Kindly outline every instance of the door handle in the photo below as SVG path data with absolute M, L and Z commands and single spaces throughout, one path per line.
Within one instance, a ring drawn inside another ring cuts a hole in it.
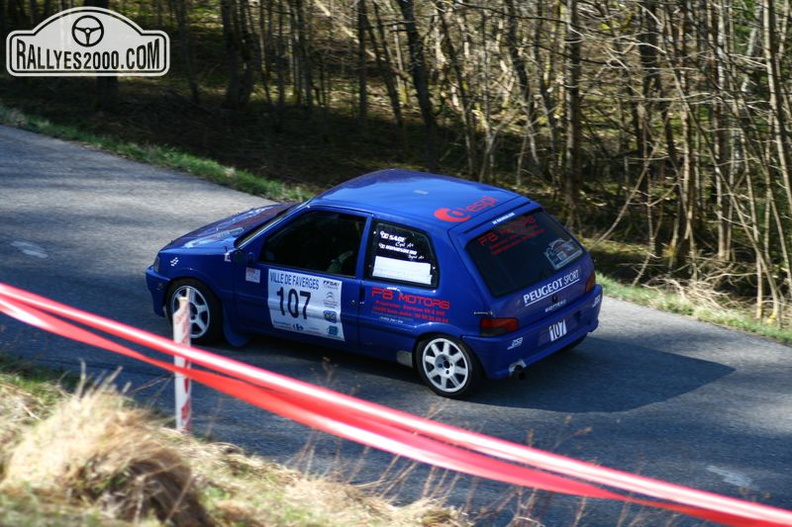
M 365 285 L 360 285 L 359 290 L 359 295 L 358 300 L 357 302 L 361 305 L 365 304 L 366 294 L 366 289 Z M 355 303 L 353 300 L 353 304 Z

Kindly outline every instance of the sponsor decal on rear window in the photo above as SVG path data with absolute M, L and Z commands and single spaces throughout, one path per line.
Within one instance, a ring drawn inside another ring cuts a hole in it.
M 413 284 L 428 286 L 432 285 L 436 279 L 436 273 L 433 273 L 434 257 L 428 237 L 424 233 L 405 227 L 379 223 L 373 237 L 373 265 L 370 272 L 370 277 Z
M 582 248 L 571 240 L 558 239 L 550 243 L 549 247 L 544 252 L 545 256 L 553 267 L 557 270 L 562 268 L 582 254 Z
M 498 255 L 514 247 L 519 244 L 536 237 L 544 233 L 545 229 L 539 226 L 535 216 L 531 215 L 525 215 L 499 225 L 478 238 L 478 243 L 483 247 L 487 248 L 492 255 Z

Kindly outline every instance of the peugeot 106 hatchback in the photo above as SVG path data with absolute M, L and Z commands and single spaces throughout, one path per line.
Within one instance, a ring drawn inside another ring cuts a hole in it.
M 161 249 L 146 275 L 156 314 L 170 317 L 184 295 L 190 299 L 192 341 L 205 344 L 224 337 L 234 345 L 243 345 L 251 334 L 269 334 L 393 361 L 416 369 L 423 382 L 439 395 L 456 398 L 471 394 L 484 379 L 498 379 L 521 373 L 528 365 L 551 354 L 575 346 L 597 327 L 602 295 L 590 255 L 576 239 L 536 202 L 505 189 L 449 177 L 392 168 L 355 178 L 301 204 L 275 204 L 253 209 L 211 224 L 176 239 Z

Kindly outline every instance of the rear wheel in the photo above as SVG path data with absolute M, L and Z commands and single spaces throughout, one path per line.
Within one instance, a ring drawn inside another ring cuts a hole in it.
M 189 299 L 190 319 L 190 332 L 191 342 L 198 344 L 207 344 L 215 342 L 222 336 L 222 309 L 219 301 L 213 292 L 202 282 L 192 279 L 185 279 L 176 282 L 169 290 L 166 307 L 169 320 L 172 320 L 173 313 L 179 308 L 179 298 L 185 297 Z
M 419 343 L 415 353 L 416 364 L 419 375 L 423 382 L 437 394 L 451 398 L 461 398 L 469 395 L 477 389 L 483 377 L 482 367 L 475 356 L 461 340 L 448 336 L 434 336 Z

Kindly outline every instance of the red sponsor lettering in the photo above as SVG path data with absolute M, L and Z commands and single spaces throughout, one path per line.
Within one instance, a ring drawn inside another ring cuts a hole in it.
M 451 306 L 451 302 L 447 300 L 429 297 L 413 294 L 406 294 L 390 289 L 378 287 L 372 287 L 371 292 L 373 297 L 381 298 L 382 300 L 391 301 L 395 300 L 403 304 L 416 305 L 430 308 L 434 308 L 444 310 L 448 310 Z
M 372 287 L 371 291 L 372 297 L 379 297 L 385 300 L 393 300 L 394 296 L 394 291 L 391 289 L 382 288 L 378 287 Z
M 475 202 L 463 207 L 449 208 L 445 207 L 437 209 L 434 213 L 435 217 L 441 220 L 451 222 L 462 222 L 466 221 L 472 217 L 472 213 L 476 213 L 493 206 L 497 203 L 497 199 L 490 196 L 484 196 Z
M 434 298 L 411 294 L 405 294 L 399 293 L 399 301 L 409 304 L 418 305 L 430 308 L 436 308 L 446 310 L 450 308 L 450 301 Z

